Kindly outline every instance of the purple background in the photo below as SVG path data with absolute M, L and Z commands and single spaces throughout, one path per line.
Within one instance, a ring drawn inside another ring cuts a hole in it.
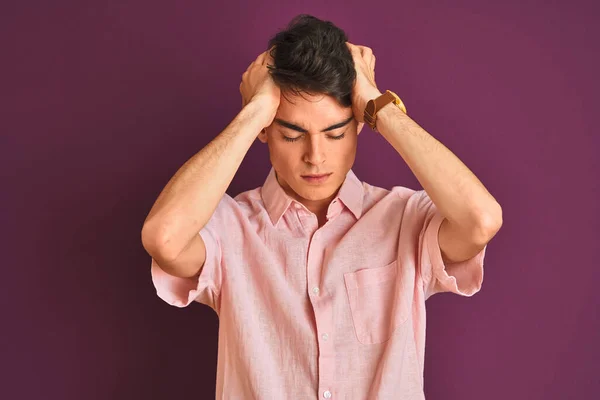
M 571 3 L 552 1 L 450 1 L 306 2 L 301 6 L 275 2 L 135 1 L 109 5 L 99 1 L 5 2 L 0 7 L 0 143 L 2 254 L 0 356 L 0 399 L 214 399 L 218 320 L 213 310 L 197 303 L 184 310 L 169 306 L 156 296 L 150 277 L 150 259 L 140 243 L 141 226 L 157 195 L 179 167 L 227 126 L 240 109 L 239 83 L 247 65 L 266 48 L 267 39 L 301 11 L 331 20 L 347 32 L 352 43 L 370 46 L 377 57 L 376 76 L 380 90 L 391 89 L 401 96 L 412 118 L 455 153 L 481 180 L 503 208 L 504 226 L 488 247 L 483 290 L 472 298 L 440 293 L 429 300 L 425 382 L 427 399 L 588 399 L 600 397 L 599 295 L 599 143 L 596 130 L 599 101 L 599 5 L 590 0 Z M 421 190 L 420 184 L 390 144 L 366 128 L 360 138 L 354 172 L 363 180 L 386 189 L 397 184 Z M 266 145 L 255 142 L 227 192 L 231 195 L 262 185 L 270 167 Z

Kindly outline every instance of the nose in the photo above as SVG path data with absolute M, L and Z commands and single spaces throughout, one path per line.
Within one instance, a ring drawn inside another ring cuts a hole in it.
M 304 161 L 310 164 L 316 165 L 320 165 L 326 160 L 325 153 L 325 148 L 326 144 L 322 143 L 322 139 L 317 136 L 313 137 L 308 136 L 310 139 L 307 142 L 307 148 L 304 157 Z

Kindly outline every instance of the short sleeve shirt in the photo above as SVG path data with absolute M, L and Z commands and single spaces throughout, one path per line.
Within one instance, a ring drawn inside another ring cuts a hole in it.
M 444 265 L 438 241 L 439 228 L 444 218 L 424 190 L 417 191 L 400 186 L 387 190 L 360 181 L 351 169 L 328 210 L 326 223 L 320 227 L 314 214 L 283 191 L 272 168 L 262 186 L 242 193 L 233 198 L 224 194 L 209 221 L 200 232 L 206 248 L 206 260 L 197 282 L 167 275 L 152 258 L 151 275 L 159 297 L 171 305 L 181 307 L 197 302 L 210 306 L 219 317 L 216 399 L 424 399 L 423 381 L 426 320 L 425 301 L 434 293 L 449 292 L 470 297 L 481 289 L 485 248 L 470 260 Z

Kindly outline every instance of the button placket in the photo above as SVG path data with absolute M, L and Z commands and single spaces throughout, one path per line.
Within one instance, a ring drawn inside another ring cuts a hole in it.
M 307 261 L 307 269 L 309 270 L 309 274 L 311 273 L 310 271 L 312 264 L 311 262 L 314 256 L 314 242 L 315 240 L 318 236 L 319 232 L 315 232 L 309 242 L 309 245 Z M 314 296 L 319 296 L 320 292 L 320 288 L 318 286 L 314 286 L 312 289 L 312 294 L 313 292 Z M 320 274 L 314 274 L 318 276 Z
M 314 310 L 316 326 L 315 325 L 317 343 L 320 349 L 318 358 L 319 380 L 322 390 L 320 393 L 327 399 L 332 397 L 331 391 L 326 389 L 333 380 L 333 373 L 335 356 L 333 347 L 330 343 L 329 332 L 333 329 L 331 325 L 331 307 L 321 298 L 326 292 L 321 293 L 325 288 L 318 287 L 322 273 L 323 256 L 325 243 L 320 241 L 322 230 L 316 229 L 313 233 L 309 241 L 306 267 L 310 287 L 313 294 L 310 299 Z M 316 216 L 313 215 L 316 222 Z

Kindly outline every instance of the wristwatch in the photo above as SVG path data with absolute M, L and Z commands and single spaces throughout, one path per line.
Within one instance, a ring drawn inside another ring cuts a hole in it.
M 364 112 L 364 119 L 366 123 L 370 126 L 373 131 L 377 132 L 376 125 L 376 113 L 380 110 L 386 105 L 392 102 L 406 114 L 406 108 L 400 98 L 393 92 L 389 90 L 385 90 L 387 91 L 380 96 L 367 102 Z

